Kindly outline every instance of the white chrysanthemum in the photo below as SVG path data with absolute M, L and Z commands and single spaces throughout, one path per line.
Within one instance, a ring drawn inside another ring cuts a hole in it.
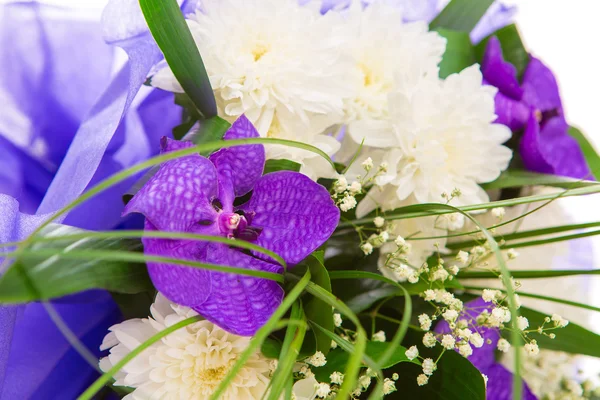
M 241 354 L 248 346 L 251 338 L 234 335 L 225 331 L 208 321 L 200 321 L 172 333 L 150 347 L 125 366 L 116 376 L 116 385 L 136 388 L 133 392 L 125 396 L 127 400 L 208 398 L 212 394 Z M 140 344 L 164 329 L 197 314 L 189 308 L 170 304 L 160 293 L 151 308 L 152 318 L 127 320 L 110 328 L 111 332 L 104 339 L 102 349 L 110 349 L 110 355 L 100 360 L 100 369 L 107 371 Z M 245 399 L 250 400 L 261 399 L 269 384 L 270 362 L 257 351 L 250 359 L 232 381 L 229 387 L 221 398 L 233 400 Z
M 445 50 L 446 39 L 442 37 L 436 32 L 429 32 L 426 21 L 403 23 L 403 7 L 398 7 L 397 2 L 389 2 L 378 0 L 363 9 L 360 1 L 354 1 L 348 10 L 344 13 L 348 37 L 352 38 L 346 42 L 346 52 L 353 62 L 352 75 L 347 83 L 352 91 L 351 95 L 345 102 L 345 119 L 349 126 L 349 130 L 354 132 L 354 136 L 360 136 L 363 126 L 389 119 L 388 96 L 394 86 L 395 75 L 402 71 L 435 68 L 439 63 Z
M 332 138 L 317 137 L 330 127 L 341 122 L 350 64 L 341 59 L 341 46 L 347 39 L 341 26 L 342 15 L 330 12 L 323 17 L 315 6 L 300 6 L 296 0 L 203 0 L 201 10 L 188 17 L 188 24 L 204 61 L 221 115 L 231 122 L 244 113 L 263 136 L 300 141 L 322 147 L 332 155 L 339 147 Z M 287 147 L 274 150 L 267 146 L 268 158 L 287 158 L 302 162 L 306 159 L 319 160 L 312 153 Z M 151 78 L 154 86 L 173 91 L 182 91 L 169 68 L 164 68 Z M 321 173 L 329 173 L 325 168 Z
M 401 72 L 397 77 L 396 90 L 390 97 L 391 119 L 389 123 L 382 121 L 378 129 L 364 129 L 360 132 L 351 132 L 356 142 L 364 139 L 366 145 L 388 149 L 383 154 L 377 152 L 377 159 L 388 164 L 387 173 L 376 178 L 376 184 L 388 190 L 372 189 L 370 194 L 385 211 L 396 208 L 411 195 L 420 203 L 441 202 L 441 193 L 449 193 L 458 188 L 462 193 L 460 197 L 453 199 L 452 204 L 459 205 L 483 203 L 489 200 L 488 195 L 478 184 L 494 180 L 507 167 L 512 155 L 511 151 L 502 144 L 511 137 L 511 131 L 505 126 L 491 123 L 496 119 L 494 100 L 495 88 L 481 85 L 482 76 L 478 66 L 474 65 L 457 74 L 451 75 L 445 80 L 438 79 L 438 70 Z

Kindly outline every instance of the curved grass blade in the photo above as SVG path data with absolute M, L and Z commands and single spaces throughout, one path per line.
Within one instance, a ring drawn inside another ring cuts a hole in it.
M 572 301 L 553 297 L 535 294 L 530 293 L 518 292 L 519 296 L 533 298 L 566 305 L 598 312 L 600 312 L 600 307 L 597 307 L 582 303 Z M 465 286 L 464 288 L 467 290 L 483 291 L 485 288 L 474 286 Z M 499 289 L 501 292 L 507 292 L 503 289 Z
M 230 246 L 241 248 L 258 252 L 267 256 L 278 262 L 281 266 L 287 269 L 287 264 L 283 258 L 276 253 L 264 248 L 245 241 L 222 237 L 181 232 L 154 231 L 132 230 L 121 230 L 117 231 L 90 231 L 82 233 L 56 236 L 36 237 L 29 243 L 31 244 L 67 240 L 102 239 L 144 238 L 179 239 L 203 241 L 226 244 Z M 11 247 L 19 243 L 16 243 L 6 247 Z M 1 248 L 6 246 L 0 245 Z
M 600 184 L 595 184 L 590 186 L 586 187 L 569 190 L 556 194 L 545 194 L 529 196 L 519 198 L 459 207 L 455 207 L 447 208 L 445 204 L 437 203 L 433 203 L 419 204 L 403 207 L 386 214 L 386 220 L 397 220 L 447 214 L 458 212 L 463 214 L 469 212 L 476 211 L 489 210 L 494 208 L 509 207 L 517 205 L 528 204 L 542 201 L 553 200 L 564 197 L 570 197 L 598 193 L 600 193 Z M 338 229 L 373 223 L 371 218 L 362 218 L 338 224 Z
M 220 141 L 216 141 L 199 145 L 181 150 L 162 154 L 145 161 L 119 172 L 104 180 L 81 195 L 80 197 L 58 211 L 51 217 L 34 231 L 30 237 L 38 234 L 44 228 L 61 216 L 65 215 L 79 205 L 108 189 L 114 185 L 140 172 L 142 172 L 156 165 L 179 158 L 190 155 L 219 149 L 251 144 L 275 144 L 298 148 L 312 152 L 324 158 L 331 166 L 335 172 L 335 165 L 329 156 L 321 150 L 311 145 L 299 142 L 281 139 L 265 138 L 254 138 L 252 139 L 247 139 Z
M 591 270 L 530 270 L 526 271 L 518 270 L 510 270 L 509 273 L 516 279 L 529 279 L 552 278 L 581 275 L 600 275 L 600 269 L 595 269 Z M 481 271 L 468 271 L 466 272 L 462 272 L 456 277 L 459 279 L 482 279 L 497 278 L 497 274 L 493 272 Z
M 258 350 L 267 337 L 276 327 L 281 319 L 290 308 L 296 301 L 310 282 L 310 272 L 308 269 L 305 274 L 296 285 L 284 299 L 281 305 L 275 311 L 271 317 L 263 327 L 259 329 L 251 341 L 249 345 L 240 356 L 218 387 L 212 395 L 210 400 L 218 400 L 230 383 L 242 367 L 248 360 L 254 352 Z
M 149 28 L 156 42 L 162 51 L 171 70 L 188 96 L 192 101 L 203 119 L 207 119 L 217 115 L 217 106 L 206 70 L 197 46 L 176 0 L 140 0 L 139 3 Z

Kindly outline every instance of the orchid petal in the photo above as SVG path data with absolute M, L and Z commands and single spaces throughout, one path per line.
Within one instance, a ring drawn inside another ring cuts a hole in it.
M 562 104 L 559 90 L 557 82 L 552 71 L 537 58 L 531 57 L 530 61 L 524 74 L 523 79 L 522 86 L 524 90 L 523 100 L 532 107 L 543 112 L 550 111 L 555 111 L 562 114 Z
M 207 158 L 195 154 L 170 161 L 162 165 L 158 171 L 131 200 L 125 208 L 124 215 L 135 212 L 143 214 L 157 229 L 164 231 L 174 231 L 179 232 L 190 231 L 207 233 L 216 219 L 217 214 L 211 203 L 212 199 L 217 196 L 217 177 L 215 167 Z M 163 143 L 163 149 L 167 151 L 189 146 L 194 144 L 174 141 L 164 138 Z M 206 226 L 200 223 L 207 221 Z
M 485 80 L 494 86 L 498 88 L 501 93 L 515 100 L 521 100 L 523 93 L 518 80 L 516 68 L 510 63 L 504 60 L 503 53 L 500 42 L 497 37 L 492 37 L 487 44 L 485 53 L 481 68 Z
M 265 162 L 265 152 L 263 144 L 246 145 L 220 149 L 209 157 L 217 169 L 220 182 L 225 180 L 230 181 L 233 186 L 235 197 L 240 197 L 251 191 L 257 181 L 262 175 Z M 233 124 L 223 137 L 224 140 L 230 140 L 254 138 L 259 137 L 259 133 L 249 120 L 242 114 Z M 226 199 L 220 198 L 223 203 L 228 202 L 233 203 L 233 199 Z
M 525 167 L 529 170 L 541 173 L 551 174 L 581 179 L 590 178 L 590 171 L 583 154 L 577 142 L 568 132 L 569 127 L 563 117 L 559 116 L 550 119 L 541 127 L 533 114 L 528 123 L 520 144 L 520 151 Z
M 148 271 L 155 287 L 171 301 L 185 306 L 194 307 L 204 302 L 211 294 L 211 280 L 209 271 L 197 268 L 153 262 L 148 262 Z M 207 251 L 205 242 L 161 239 L 151 239 L 145 238 L 143 241 L 145 254 L 191 261 L 205 260 Z M 146 221 L 145 229 L 151 231 L 158 230 L 150 222 Z
M 339 221 L 340 213 L 327 190 L 304 175 L 288 171 L 281 171 L 265 175 L 257 182 L 250 201 L 242 207 L 251 217 L 251 226 L 263 229 L 256 244 L 275 252 L 284 258 L 289 264 L 297 264 L 310 254 L 328 239 L 335 229 Z
M 497 116 L 496 123 L 506 125 L 513 131 L 519 131 L 524 128 L 532 113 L 532 110 L 527 105 L 520 101 L 515 100 L 507 96 L 500 92 L 498 92 L 495 97 L 495 111 Z
M 254 335 L 258 329 L 264 325 L 281 302 L 284 294 L 283 290 L 277 282 L 271 280 L 227 273 L 210 272 L 211 284 L 211 292 L 207 300 L 198 306 L 193 307 L 197 312 L 210 321 L 217 324 L 222 328 L 237 335 L 248 336 Z M 243 267 L 247 269 L 277 273 L 282 271 L 281 267 L 250 256 L 221 244 L 211 244 L 206 253 L 206 262 L 221 265 Z
M 495 364 L 484 370 L 480 371 L 488 377 L 486 400 L 512 400 L 512 385 L 509 383 L 512 382 L 513 374 L 500 364 Z M 537 398 L 531 391 L 527 384 L 523 381 L 523 387 L 522 400 L 537 400 Z

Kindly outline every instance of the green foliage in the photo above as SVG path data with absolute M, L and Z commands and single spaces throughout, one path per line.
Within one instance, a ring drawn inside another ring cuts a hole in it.
M 283 171 L 292 171 L 299 172 L 301 168 L 301 165 L 293 161 L 284 159 L 279 159 L 275 160 L 271 159 L 266 161 L 264 169 L 264 175 L 272 172 Z
M 580 354 L 595 357 L 600 357 L 600 335 L 594 333 L 574 323 L 570 322 L 566 327 L 551 331 L 556 334 L 556 339 L 551 339 L 545 335 L 534 333 L 530 334 L 531 338 L 536 340 L 540 348 L 565 352 L 575 354 Z M 534 328 L 542 326 L 547 315 L 543 313 L 527 308 L 521 307 L 521 315 L 529 319 L 530 327 Z M 547 323 L 546 328 L 553 326 L 553 323 Z
M 452 74 L 460 72 L 466 68 L 476 63 L 475 53 L 468 32 L 456 31 L 441 28 L 436 30 L 439 34 L 447 39 L 446 51 L 440 64 L 440 77 L 445 78 Z
M 304 311 L 308 320 L 316 323 L 330 331 L 334 331 L 333 316 L 333 311 L 331 307 L 316 297 L 313 296 L 305 301 Z M 307 265 L 310 270 L 313 282 L 325 290 L 331 293 L 331 283 L 328 273 L 323 264 L 323 258 L 324 254 L 321 250 L 312 254 L 307 260 Z M 316 343 L 316 350 L 321 352 L 326 355 L 330 351 L 331 339 L 320 331 L 313 331 Z
M 140 0 L 140 5 L 147 23 L 153 36 L 164 55 L 167 62 L 173 73 L 203 119 L 207 119 L 217 115 L 216 103 L 206 70 L 197 47 L 178 4 L 176 0 Z
M 110 291 L 131 294 L 154 290 L 145 267 L 125 260 L 107 260 L 100 258 L 90 258 L 84 261 L 66 258 L 70 253 L 98 249 L 106 251 L 141 251 L 142 246 L 139 240 L 121 239 L 114 238 L 96 239 L 68 239 L 46 242 L 34 242 L 28 249 L 20 249 L 15 253 L 16 259 L 0 280 L 0 303 L 19 303 L 56 298 L 94 288 L 102 288 Z M 52 225 L 43 231 L 43 236 L 48 237 L 75 233 L 86 234 L 84 230 L 62 225 Z
M 569 130 L 569 134 L 576 139 L 584 155 L 593 176 L 589 177 L 588 180 L 593 178 L 597 181 L 600 181 L 600 157 L 598 153 L 592 144 L 580 130 L 572 126 Z
M 492 4 L 494 0 L 452 0 L 430 24 L 430 28 L 436 30 L 440 28 L 466 32 L 471 32 Z
M 599 183 L 585 180 L 581 180 L 553 175 L 549 175 L 520 170 L 508 170 L 501 174 L 499 178 L 492 182 L 487 183 L 480 185 L 487 190 L 513 188 L 518 188 L 530 186 L 548 186 L 569 189 L 582 188 L 597 185 Z
M 438 363 L 438 368 L 430 378 L 428 384 L 423 386 L 417 386 L 416 377 L 422 373 L 422 369 L 417 365 L 410 363 L 402 363 L 393 368 L 389 372 L 397 372 L 401 378 L 401 387 L 397 395 L 389 396 L 390 400 L 394 398 L 403 399 L 442 400 L 486 400 L 485 384 L 481 373 L 465 358 L 453 351 L 446 351 Z

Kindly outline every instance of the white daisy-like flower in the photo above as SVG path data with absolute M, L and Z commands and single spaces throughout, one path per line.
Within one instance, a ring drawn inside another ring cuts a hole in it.
M 446 39 L 435 32 L 429 32 L 427 23 L 423 21 L 410 23 L 403 23 L 403 11 L 405 4 L 398 6 L 397 2 L 378 0 L 363 9 L 360 1 L 355 0 L 344 14 L 347 33 L 350 40 L 346 41 L 346 51 L 353 63 L 352 74 L 347 83 L 352 91 L 351 95 L 345 102 L 345 120 L 349 125 L 349 130 L 354 138 L 360 138 L 364 127 L 389 119 L 388 96 L 394 87 L 395 75 L 402 71 L 423 68 L 435 68 L 439 63 L 445 50 Z M 356 141 L 360 143 L 362 138 Z
M 437 67 L 427 71 L 410 72 L 397 74 L 396 91 L 389 96 L 391 119 L 389 124 L 382 122 L 380 128 L 353 133 L 356 141 L 364 139 L 367 146 L 386 148 L 384 152 L 377 152 L 377 159 L 388 164 L 387 172 L 376 178 L 376 183 L 380 188 L 375 187 L 369 194 L 386 210 L 395 209 L 406 199 L 413 196 L 417 203 L 439 202 L 442 193 L 450 193 L 456 189 L 460 189 L 461 195 L 453 200 L 452 205 L 464 205 L 482 203 L 489 201 L 488 195 L 478 184 L 493 181 L 507 167 L 512 155 L 511 151 L 502 144 L 510 138 L 511 132 L 506 126 L 492 123 L 496 118 L 494 100 L 495 88 L 482 85 L 482 75 L 478 66 L 474 65 L 443 80 L 439 79 Z M 370 213 L 370 207 L 360 207 Z
M 321 134 L 329 127 L 342 122 L 344 99 L 348 93 L 347 84 L 350 63 L 345 63 L 340 49 L 347 39 L 341 26 L 342 16 L 337 13 L 320 14 L 317 6 L 300 6 L 296 0 L 203 0 L 201 7 L 196 13 L 188 16 L 188 25 L 203 58 L 221 116 L 232 121 L 244 113 L 256 127 L 262 136 L 300 141 L 318 146 L 331 155 L 338 150 L 339 144 L 332 138 Z M 278 149 L 267 146 L 267 158 L 287 158 L 301 162 L 308 158 L 320 160 L 314 153 L 287 147 Z M 153 86 L 181 93 L 181 87 L 168 67 L 157 72 L 150 80 Z M 329 171 L 313 167 L 313 173 Z
M 116 374 L 116 385 L 134 388 L 135 390 L 126 396 L 126 400 L 208 398 L 216 389 L 240 355 L 249 345 L 251 338 L 234 335 L 225 331 L 208 321 L 200 321 L 173 332 L 141 353 Z M 100 369 L 107 371 L 135 348 L 157 333 L 187 318 L 197 315 L 194 311 L 187 307 L 171 304 L 160 293 L 151 307 L 152 318 L 144 319 L 134 319 L 112 326 L 102 345 L 103 350 L 110 349 L 110 355 L 100 360 Z M 257 351 L 242 368 L 233 380 L 221 398 L 233 400 L 239 399 L 252 400 L 262 398 L 269 383 L 270 361 Z

